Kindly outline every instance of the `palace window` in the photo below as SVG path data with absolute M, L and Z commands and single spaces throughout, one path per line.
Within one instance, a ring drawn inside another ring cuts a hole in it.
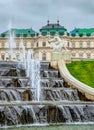
M 87 48 L 90 48 L 90 42 L 87 42 Z
M 79 53 L 79 58 L 83 58 L 83 53 Z
M 67 44 L 67 47 L 69 47 L 69 41 Z
M 31 48 L 34 47 L 34 43 L 31 43 Z
M 1 44 L 1 48 L 4 48 L 5 47 L 5 43 L 3 41 Z
M 19 43 L 16 43 L 16 48 L 19 48 Z
M 76 56 L 76 53 L 73 53 L 71 54 L 73 58 L 74 57 Z
M 83 43 L 81 42 L 80 41 L 79 47 L 82 48 L 83 47 Z
M 42 45 L 44 48 L 46 46 L 46 42 L 43 42 Z
M 90 59 L 91 55 L 90 53 L 87 53 L 87 58 Z
M 19 62 L 20 58 L 20 55 L 18 54 L 17 53 L 16 58 Z
M 5 59 L 5 55 L 3 54 L 1 54 L 1 59 L 4 60 Z
M 23 43 L 25 47 L 26 47 L 26 43 Z
M 72 48 L 75 48 L 75 43 L 72 43 Z
M 39 59 L 39 54 L 40 53 L 36 52 L 36 59 L 40 60 Z
M 36 44 L 36 47 L 38 47 L 38 41 Z
M 46 53 L 43 53 L 42 56 L 42 60 L 45 61 L 46 59 Z
M 23 37 L 27 37 L 27 34 L 23 34 Z

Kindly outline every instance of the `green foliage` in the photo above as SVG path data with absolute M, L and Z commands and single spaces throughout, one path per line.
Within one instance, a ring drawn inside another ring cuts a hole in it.
M 67 67 L 71 74 L 80 81 L 94 88 L 94 61 L 78 61 L 80 62 L 77 61 L 75 62 L 73 62 L 69 64 L 67 64 Z

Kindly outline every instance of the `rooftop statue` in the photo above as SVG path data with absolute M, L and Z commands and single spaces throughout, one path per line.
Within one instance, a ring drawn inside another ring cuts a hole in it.
M 54 50 L 52 51 L 59 51 L 57 52 L 62 51 L 62 49 L 66 51 L 67 51 L 67 41 L 65 40 L 61 40 L 61 38 L 57 35 L 53 38 L 49 38 L 48 42 L 50 43 L 50 47 Z

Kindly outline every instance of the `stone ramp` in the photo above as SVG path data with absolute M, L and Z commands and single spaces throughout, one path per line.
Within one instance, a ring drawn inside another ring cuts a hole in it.
M 81 82 L 73 77 L 68 70 L 64 61 L 65 60 L 59 60 L 58 63 L 58 68 L 62 77 L 64 78 L 65 82 L 66 82 L 71 86 L 69 87 L 75 88 L 79 91 L 84 95 L 85 95 L 86 98 L 90 100 L 93 100 L 94 102 L 94 89 L 87 85 Z

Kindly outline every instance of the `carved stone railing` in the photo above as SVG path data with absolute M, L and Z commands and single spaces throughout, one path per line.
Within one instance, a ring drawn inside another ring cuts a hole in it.
M 71 58 L 70 51 L 68 49 L 67 51 L 63 50 L 64 51 L 58 52 L 52 51 L 51 54 L 51 66 L 56 69 L 58 69 L 58 61 L 62 59 L 67 63 L 71 63 Z

